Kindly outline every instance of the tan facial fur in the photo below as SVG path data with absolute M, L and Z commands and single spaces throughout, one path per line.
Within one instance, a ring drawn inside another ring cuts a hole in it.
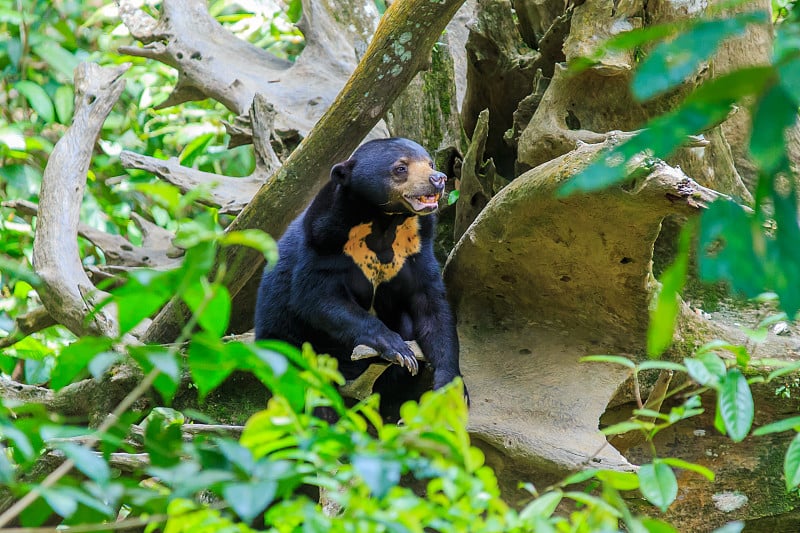
M 393 192 L 393 201 L 405 204 L 410 210 L 419 214 L 427 214 L 433 211 L 440 198 L 440 194 L 430 181 L 430 176 L 434 171 L 429 160 L 411 160 L 401 159 L 394 164 L 407 166 L 407 179 L 403 182 L 395 185 Z M 426 204 L 415 203 L 413 199 L 415 199 Z M 423 205 L 428 209 L 421 211 Z

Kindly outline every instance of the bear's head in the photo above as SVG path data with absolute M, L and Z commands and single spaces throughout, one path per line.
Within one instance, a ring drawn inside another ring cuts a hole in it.
M 389 138 L 369 141 L 358 147 L 348 160 L 333 166 L 331 172 L 331 179 L 359 198 L 387 213 L 410 213 L 423 215 L 433 213 L 438 207 L 438 203 L 444 191 L 446 175 L 436 170 L 430 156 L 425 149 L 415 142 L 402 138 Z

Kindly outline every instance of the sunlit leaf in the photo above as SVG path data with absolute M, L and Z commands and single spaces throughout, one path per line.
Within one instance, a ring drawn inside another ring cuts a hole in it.
M 563 493 L 560 491 L 552 491 L 546 493 L 535 499 L 523 508 L 520 514 L 520 518 L 524 520 L 529 520 L 535 517 L 548 517 L 552 515 L 563 498 Z
M 43 60 L 49 64 L 55 71 L 60 73 L 63 81 L 73 80 L 75 68 L 80 64 L 80 59 L 70 52 L 65 49 L 56 41 L 52 39 L 46 39 L 33 47 L 34 52 Z
M 608 484 L 618 490 L 628 491 L 639 488 L 639 480 L 637 474 L 632 472 L 621 472 L 610 470 L 602 470 L 598 472 L 596 477 L 603 482 Z
M 21 80 L 15 84 L 15 89 L 26 98 L 29 104 L 42 120 L 51 124 L 54 120 L 55 113 L 52 101 L 44 89 L 34 82 L 27 80 Z
M 193 336 L 188 352 L 189 354 L 188 360 L 192 378 L 196 385 L 201 399 L 223 382 L 236 367 L 236 361 L 227 358 L 224 347 L 217 337 L 206 333 L 202 333 Z
M 756 428 L 752 433 L 755 436 L 760 436 L 792 430 L 796 431 L 800 431 L 800 415 L 776 421 Z
M 667 523 L 657 519 L 651 518 L 642 518 L 641 521 L 642 524 L 646 529 L 648 533 L 679 533 L 678 530 L 671 525 Z
M 747 436 L 754 418 L 754 405 L 750 388 L 744 375 L 737 369 L 730 369 L 721 384 L 718 394 L 718 410 L 721 416 L 728 434 L 734 442 L 739 442 Z
M 672 343 L 676 320 L 680 309 L 680 294 L 683 289 L 686 279 L 689 261 L 689 252 L 694 225 L 690 223 L 682 228 L 679 237 L 678 251 L 672 264 L 663 273 L 660 279 L 661 286 L 655 298 L 655 304 L 651 309 L 647 337 L 647 353 L 650 358 L 658 358 Z
M 229 323 L 231 310 L 231 301 L 229 293 L 226 287 L 221 284 L 196 283 L 187 288 L 181 295 L 184 300 L 196 317 L 201 327 L 213 335 L 220 337 L 226 332 Z
M 255 249 L 263 253 L 267 261 L 268 265 L 274 265 L 278 259 L 278 250 L 276 241 L 270 236 L 262 231 L 253 229 L 233 231 L 223 235 L 220 239 L 220 244 L 224 246 L 234 245 L 244 245 Z
M 61 124 L 69 124 L 72 120 L 74 108 L 74 93 L 72 87 L 68 85 L 62 85 L 56 89 L 53 100 L 56 113 Z
M 188 143 L 182 151 L 179 157 L 179 161 L 183 166 L 192 167 L 198 157 L 204 154 L 208 146 L 215 137 L 215 133 L 207 133 L 198 136 Z
M 400 481 L 401 467 L 400 463 L 394 459 L 390 459 L 375 455 L 357 454 L 350 459 L 355 470 L 368 486 L 373 496 L 377 498 L 383 498 L 391 488 L 397 485 Z
M 795 124 L 797 117 L 798 106 L 781 84 L 775 84 L 761 98 L 755 108 L 752 127 L 755 134 L 750 136 L 750 153 L 756 163 L 761 167 L 762 171 L 768 174 L 775 173 L 780 168 L 788 166 L 789 158 L 785 141 L 786 130 Z
M 698 473 L 710 481 L 714 482 L 715 476 L 713 471 L 706 467 L 677 458 L 661 458 L 660 461 L 670 466 Z
M 277 483 L 273 481 L 260 481 L 251 483 L 237 483 L 227 484 L 222 488 L 223 495 L 228 503 L 242 520 L 246 522 L 250 522 L 258 516 L 274 499 L 277 489 Z
M 52 509 L 62 517 L 67 518 L 74 514 L 78 507 L 78 503 L 76 499 L 70 495 L 63 492 L 57 488 L 49 488 L 47 489 L 41 489 L 42 497 Z
M 648 501 L 657 507 L 663 512 L 671 505 L 677 496 L 678 489 L 677 480 L 671 468 L 663 462 L 657 460 L 650 464 L 646 464 L 641 466 L 638 472 L 641 493 Z
M 726 375 L 726 367 L 724 362 L 717 355 L 712 352 L 707 352 L 693 358 L 686 358 L 684 362 L 691 378 L 701 385 L 708 386 L 716 388 Z
M 790 491 L 799 485 L 800 485 L 800 434 L 797 434 L 790 443 L 785 455 L 784 464 L 784 476 L 785 478 L 787 491 Z
M 749 24 L 756 23 L 769 23 L 769 18 L 765 12 L 744 12 L 733 16 L 713 20 L 701 21 L 679 34 L 676 38 L 662 43 L 655 47 L 636 70 L 631 86 L 634 96 L 641 100 L 645 100 L 665 92 L 681 83 L 698 70 L 699 64 L 713 55 L 722 41 L 728 38 L 742 35 Z
M 101 485 L 107 483 L 111 477 L 111 472 L 107 462 L 99 455 L 95 452 L 83 446 L 73 443 L 67 443 L 59 444 L 58 448 L 64 452 L 66 456 L 74 462 L 77 469 L 91 479 Z
M 111 350 L 113 339 L 87 336 L 81 338 L 63 350 L 56 359 L 56 365 L 53 370 L 50 384 L 53 389 L 58 390 L 72 382 L 74 378 L 87 368 L 89 363 L 92 358 L 102 352 Z
M 611 425 L 601 430 L 602 433 L 607 436 L 627 433 L 631 431 L 647 431 L 655 427 L 652 423 L 636 420 L 632 420 Z

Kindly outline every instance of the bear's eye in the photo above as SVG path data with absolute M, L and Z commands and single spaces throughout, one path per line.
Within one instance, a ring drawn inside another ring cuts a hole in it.
M 397 175 L 407 174 L 408 170 L 407 166 L 403 165 L 399 165 L 395 167 L 394 168 L 394 173 Z

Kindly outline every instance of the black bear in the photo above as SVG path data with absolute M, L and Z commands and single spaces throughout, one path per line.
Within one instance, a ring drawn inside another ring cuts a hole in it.
M 349 360 L 354 347 L 363 344 L 373 348 L 385 359 L 394 363 L 376 383 L 375 390 L 388 397 L 403 398 L 414 385 L 418 362 L 404 340 L 416 340 L 433 369 L 433 388 L 442 387 L 460 375 L 458 359 L 459 348 L 454 319 L 447 301 L 439 267 L 432 250 L 438 204 L 445 187 L 446 176 L 436 170 L 428 153 L 419 144 L 401 137 L 369 141 L 358 148 L 348 160 L 332 166 L 329 180 L 302 214 L 292 222 L 279 242 L 279 262 L 265 271 L 259 289 L 255 315 L 256 339 L 280 339 L 296 345 L 309 341 L 316 351 L 337 357 L 340 369 L 348 380 L 360 374 L 370 362 Z

